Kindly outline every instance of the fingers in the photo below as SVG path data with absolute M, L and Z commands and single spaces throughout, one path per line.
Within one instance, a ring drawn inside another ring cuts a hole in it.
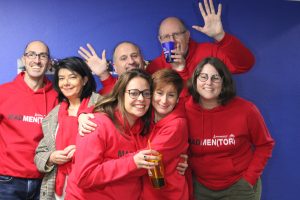
M 79 125 L 78 129 L 79 135 L 83 136 L 90 133 L 96 129 L 89 127 L 91 126 L 88 126 L 83 123 L 84 124 Z
M 92 55 L 89 51 L 82 47 L 80 47 L 78 52 L 81 56 L 82 54 L 86 57 L 83 58 L 87 57 L 85 58 L 89 59 L 87 58 L 92 57 Z
M 187 164 L 188 159 L 188 155 L 186 154 L 180 154 L 180 156 L 185 164 L 186 162 Z
M 103 50 L 102 53 L 102 59 L 106 60 L 106 50 Z
M 203 5 L 200 1 L 199 4 L 199 8 L 200 12 L 204 19 L 207 15 L 214 15 L 216 14 L 215 9 L 213 2 L 213 0 L 209 0 L 209 5 L 207 1 L 208 0 L 204 0 L 204 7 L 203 6 Z M 217 15 L 221 16 L 221 12 L 222 8 L 221 4 L 218 5 L 218 10 Z M 204 8 L 205 7 L 205 10 Z
M 172 53 L 171 57 L 174 61 L 174 63 L 181 64 L 185 65 L 185 58 L 183 52 L 182 53 L 181 48 L 179 44 L 178 48 L 175 49 L 171 51 Z
M 73 149 L 68 153 L 67 157 L 68 159 L 72 159 L 73 156 L 76 150 L 77 149 Z
M 213 0 L 211 0 L 209 1 L 211 14 L 215 14 L 215 10 L 213 2 Z
M 77 148 L 76 147 L 75 145 L 70 145 L 68 146 L 63 150 L 65 154 L 65 155 L 69 154 L 69 152 Z
M 84 54 L 81 50 L 78 50 L 78 53 L 83 59 L 88 60 L 90 58 Z M 82 48 L 81 46 L 80 48 Z
M 218 6 L 218 10 L 217 14 L 220 18 L 221 16 L 222 8 L 222 4 L 219 4 Z
M 148 150 L 144 150 L 142 151 L 141 151 L 135 155 L 134 156 L 134 161 L 137 167 L 137 168 L 152 169 L 159 163 L 155 162 L 151 162 L 151 160 L 158 160 L 158 157 L 153 155 L 147 154 L 146 155 L 146 151 L 148 153 L 150 152 L 157 153 L 156 151 Z
M 211 11 L 209 6 L 207 0 L 204 0 L 205 12 L 206 10 L 207 15 L 211 14 Z
M 202 16 L 204 18 L 207 14 L 205 11 L 201 2 L 199 2 L 199 9 Z
M 84 136 L 86 134 L 90 133 L 96 129 L 97 125 L 97 124 L 91 121 L 92 120 L 89 120 L 94 118 L 94 114 L 91 113 L 87 114 L 82 113 L 82 114 L 79 115 L 78 120 L 79 123 L 78 128 L 79 135 Z
M 186 163 L 178 163 L 177 167 L 176 168 L 176 169 L 180 175 L 184 175 L 186 170 L 187 170 L 188 166 L 188 164 Z
M 57 150 L 57 151 L 52 152 L 52 154 L 50 156 L 50 161 L 55 164 L 63 164 L 69 161 L 70 161 L 70 157 L 69 159 L 66 154 L 65 155 L 64 151 Z
M 93 55 L 97 55 L 96 51 L 94 49 L 91 44 L 88 43 L 87 46 L 88 48 L 92 54 Z
M 79 128 L 78 132 L 80 136 L 85 136 L 85 135 L 90 133 L 93 131 L 89 131 L 82 128 Z

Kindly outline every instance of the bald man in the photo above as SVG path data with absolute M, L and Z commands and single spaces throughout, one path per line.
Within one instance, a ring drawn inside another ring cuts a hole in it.
M 207 0 L 204 0 L 204 6 L 199 2 L 199 8 L 205 24 L 204 27 L 197 26 L 193 26 L 194 29 L 207 35 L 215 40 L 215 43 L 197 43 L 190 37 L 190 33 L 183 21 L 176 17 L 169 17 L 162 20 L 159 27 L 158 36 L 160 43 L 171 41 L 175 43 L 176 48 L 173 52 L 172 58 L 174 59 L 174 63 L 167 63 L 163 53 L 157 58 L 150 63 L 146 70 L 151 74 L 160 69 L 165 68 L 171 68 L 177 71 L 185 81 L 189 79 L 197 65 L 200 61 L 206 57 L 217 57 L 224 62 L 232 73 L 242 73 L 246 72 L 254 65 L 255 59 L 251 51 L 244 46 L 238 39 L 224 31 L 221 20 L 221 4 L 219 4 L 217 13 L 216 14 L 212 0 L 208 4 Z
M 116 72 L 119 75 L 127 71 L 135 68 L 139 68 L 144 69 L 145 67 L 145 63 L 139 47 L 135 44 L 131 42 L 125 41 L 116 45 L 113 52 L 113 65 Z M 88 50 L 82 47 L 81 46 L 78 52 L 86 61 L 88 65 L 95 74 L 99 77 L 103 87 L 99 92 L 101 95 L 106 94 L 110 92 L 117 81 L 117 77 L 113 77 L 109 72 L 107 68 L 107 63 L 105 49 L 102 53 L 102 58 L 98 57 L 98 56 L 93 47 L 89 44 L 87 44 Z
M 57 94 L 52 88 L 52 83 L 45 77 L 45 73 L 50 65 L 50 55 L 48 46 L 43 41 L 32 41 L 26 47 L 22 59 L 26 71 L 19 73 L 13 81 L 0 86 L 0 200 L 9 199 L 17 200 L 22 199 L 38 200 L 39 196 L 42 174 L 39 173 L 34 163 L 35 150 L 39 142 L 43 136 L 41 124 L 42 120 L 57 103 Z

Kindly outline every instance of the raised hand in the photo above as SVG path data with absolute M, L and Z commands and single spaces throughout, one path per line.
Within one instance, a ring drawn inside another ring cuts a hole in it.
M 177 47 L 173 50 L 171 50 L 172 54 L 171 56 L 174 60 L 175 61 L 171 63 L 172 69 L 176 71 L 182 71 L 185 67 L 186 61 L 184 56 L 184 52 L 183 52 L 179 43 L 177 43 L 176 46 Z
M 109 75 L 109 73 L 107 69 L 108 65 L 106 58 L 106 52 L 104 49 L 102 52 L 102 58 L 99 57 L 93 47 L 89 44 L 87 44 L 87 46 L 88 50 L 82 47 L 79 48 L 78 52 L 85 60 L 87 64 L 90 68 L 101 80 L 105 80 Z
M 213 38 L 218 41 L 221 41 L 225 35 L 225 33 L 222 25 L 221 18 L 222 5 L 220 3 L 218 6 L 218 10 L 216 14 L 215 9 L 213 4 L 213 0 L 209 0 L 209 4 L 208 5 L 208 0 L 204 0 L 204 8 L 201 2 L 199 2 L 199 9 L 204 20 L 204 25 L 203 27 L 196 25 L 192 26 L 194 29 L 207 35 L 208 36 Z

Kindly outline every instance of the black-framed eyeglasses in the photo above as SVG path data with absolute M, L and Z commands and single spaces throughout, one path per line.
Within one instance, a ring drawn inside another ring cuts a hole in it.
M 179 38 L 179 37 L 185 33 L 186 33 L 186 30 L 184 30 L 184 31 L 172 33 L 173 34 L 160 35 L 159 37 L 161 41 L 169 41 L 172 37 L 174 40 Z
M 48 60 L 49 58 L 49 54 L 44 52 L 38 54 L 35 52 L 31 51 L 24 54 L 24 55 L 30 59 L 36 59 L 36 57 L 37 57 L 42 60 Z
M 222 81 L 222 77 L 218 74 L 215 74 L 211 76 L 210 79 L 213 83 L 220 83 Z M 198 77 L 198 80 L 202 82 L 206 82 L 209 78 L 208 74 L 204 73 L 200 73 Z
M 133 99 L 137 99 L 140 95 L 141 93 L 144 98 L 149 99 L 151 98 L 151 91 L 148 89 L 141 91 L 137 89 L 129 89 L 131 90 L 127 90 L 126 93 L 128 93 L 131 98 Z

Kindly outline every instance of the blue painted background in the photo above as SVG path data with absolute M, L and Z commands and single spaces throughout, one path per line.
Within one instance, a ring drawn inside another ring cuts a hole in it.
M 249 72 L 235 77 L 237 83 L 239 95 L 252 101 L 259 107 L 276 142 L 272 158 L 269 162 L 263 174 L 263 200 L 294 200 L 299 199 L 300 179 L 299 167 L 300 163 L 300 125 L 300 119 L 299 115 L 300 103 L 300 2 L 279 0 L 253 0 L 249 1 L 235 0 L 222 0 L 223 8 L 222 19 L 225 31 L 234 34 L 239 38 L 254 52 L 257 61 L 253 69 Z M 29 41 L 39 39 L 44 41 L 49 45 L 53 58 L 59 58 L 76 55 L 80 45 L 90 42 L 99 53 L 106 48 L 110 60 L 113 47 L 120 41 L 127 40 L 137 43 L 141 48 L 146 59 L 151 60 L 160 54 L 160 48 L 157 38 L 157 30 L 159 21 L 163 18 L 169 16 L 177 16 L 183 19 L 189 28 L 195 24 L 203 24 L 196 0 L 153 0 L 149 1 L 133 0 L 120 1 L 112 0 L 46 0 L 42 1 L 34 0 L 21 1 L 13 0 L 2 0 L 0 4 L 0 84 L 12 80 L 16 74 L 17 58 L 21 57 L 25 46 Z M 198 41 L 206 41 L 210 39 L 191 29 L 192 37 Z

